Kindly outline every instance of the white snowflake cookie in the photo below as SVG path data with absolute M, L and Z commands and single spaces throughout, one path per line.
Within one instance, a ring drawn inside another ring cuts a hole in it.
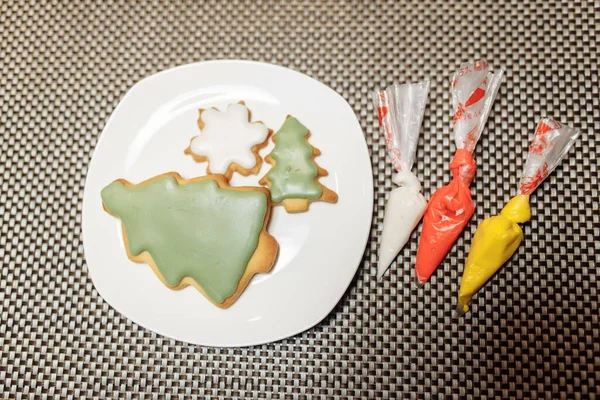
M 250 122 L 251 115 L 249 110 L 241 101 L 240 103 L 230 104 L 225 111 L 220 111 L 214 108 L 200 110 L 198 122 L 201 134 L 191 139 L 190 146 L 186 149 L 186 154 L 190 154 L 196 162 L 208 162 L 207 174 L 221 174 L 230 179 L 234 171 L 245 176 L 258 173 L 262 163 L 262 159 L 258 153 L 260 149 L 266 146 L 271 132 L 262 122 Z

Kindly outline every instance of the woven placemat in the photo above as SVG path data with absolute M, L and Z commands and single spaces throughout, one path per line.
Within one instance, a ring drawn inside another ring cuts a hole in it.
M 139 398 L 188 397 L 257 398 L 354 397 L 373 398 L 414 397 L 593 399 L 600 395 L 600 218 L 598 185 L 600 114 L 598 63 L 600 8 L 597 2 L 496 1 L 485 4 L 468 1 L 427 2 L 314 2 L 305 4 L 272 2 L 127 2 L 5 1 L 0 3 L 0 398 Z M 204 348 L 167 339 L 137 326 L 108 306 L 94 289 L 84 260 L 81 236 L 81 202 L 88 163 L 105 122 L 128 88 L 147 75 L 180 64 L 217 58 L 238 58 L 272 62 L 301 71 L 331 86 L 350 102 L 361 122 L 372 157 L 375 181 L 375 204 L 371 237 L 361 266 L 344 298 L 327 319 L 306 333 L 273 344 L 241 349 Z M 431 78 L 431 89 L 414 171 L 423 182 L 425 196 L 450 179 L 449 162 L 454 151 L 451 129 L 450 75 L 462 61 L 486 58 L 494 69 L 503 68 L 507 74 L 476 152 L 478 171 L 472 186 L 477 209 L 471 222 L 429 284 L 418 290 L 412 283 L 412 270 L 418 242 L 416 233 L 399 257 L 400 262 L 382 282 L 376 282 L 376 252 L 391 171 L 368 92 L 391 83 Z M 569 157 L 532 196 L 533 220 L 524 226 L 525 239 L 517 254 L 474 300 L 473 311 L 457 323 L 450 319 L 467 248 L 478 221 L 497 212 L 516 190 L 528 143 L 540 117 L 554 117 L 583 131 Z

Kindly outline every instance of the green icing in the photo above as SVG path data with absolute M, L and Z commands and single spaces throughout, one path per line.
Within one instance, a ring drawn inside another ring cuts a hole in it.
M 239 191 L 228 189 L 221 189 L 215 181 L 209 179 L 180 185 L 173 176 L 163 176 L 146 184 L 129 187 L 118 181 L 113 182 L 102 190 L 102 200 L 108 211 L 121 219 L 131 255 L 136 256 L 147 250 L 169 286 L 177 286 L 184 277 L 192 277 L 215 303 L 221 303 L 234 293 L 250 259 L 257 247 L 268 205 L 265 193 L 257 191 Z
M 267 177 L 271 184 L 270 188 L 272 200 L 277 203 L 289 198 L 316 199 L 322 197 L 322 188 L 315 181 L 319 169 L 313 159 L 313 149 L 306 139 L 309 130 L 295 118 L 289 117 L 275 135 L 276 143 L 271 155 L 275 162 L 274 167 L 267 173 Z

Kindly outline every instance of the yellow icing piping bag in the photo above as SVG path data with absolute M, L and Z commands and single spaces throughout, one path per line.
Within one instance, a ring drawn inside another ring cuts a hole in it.
M 519 224 L 529 221 L 531 216 L 529 201 L 529 196 L 556 167 L 565 156 L 581 132 L 551 119 L 542 119 L 538 125 L 532 142 L 529 148 L 529 152 L 519 185 L 519 194 L 509 200 L 499 215 L 484 220 L 478 227 L 473 237 L 469 254 L 464 269 L 459 292 L 458 303 L 454 316 L 459 317 L 468 311 L 471 299 L 479 290 L 514 253 L 522 241 L 523 233 Z

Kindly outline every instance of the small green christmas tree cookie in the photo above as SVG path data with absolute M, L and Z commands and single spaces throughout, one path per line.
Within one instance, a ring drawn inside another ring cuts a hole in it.
M 264 159 L 273 166 L 266 175 L 259 181 L 270 188 L 272 202 L 277 205 L 282 204 L 288 212 L 293 213 L 307 211 L 311 202 L 320 201 L 335 203 L 338 199 L 338 195 L 318 182 L 318 177 L 327 175 L 327 171 L 316 164 L 314 158 L 320 154 L 319 150 L 311 145 L 308 141 L 310 134 L 309 130 L 294 117 L 288 116 L 282 126 L 273 137 L 275 145 L 274 150 Z
M 226 308 L 236 301 L 255 273 L 268 273 L 273 266 L 278 252 L 278 244 L 266 230 L 270 216 L 270 199 L 267 189 L 255 187 L 230 187 L 225 177 L 221 175 L 210 175 L 185 181 L 177 173 L 166 173 L 136 185 L 123 180 L 117 180 L 103 189 L 101 195 L 105 211 L 121 219 L 126 251 L 129 258 L 137 263 L 147 263 L 166 286 L 177 290 L 193 284 L 209 301 L 222 308 Z

